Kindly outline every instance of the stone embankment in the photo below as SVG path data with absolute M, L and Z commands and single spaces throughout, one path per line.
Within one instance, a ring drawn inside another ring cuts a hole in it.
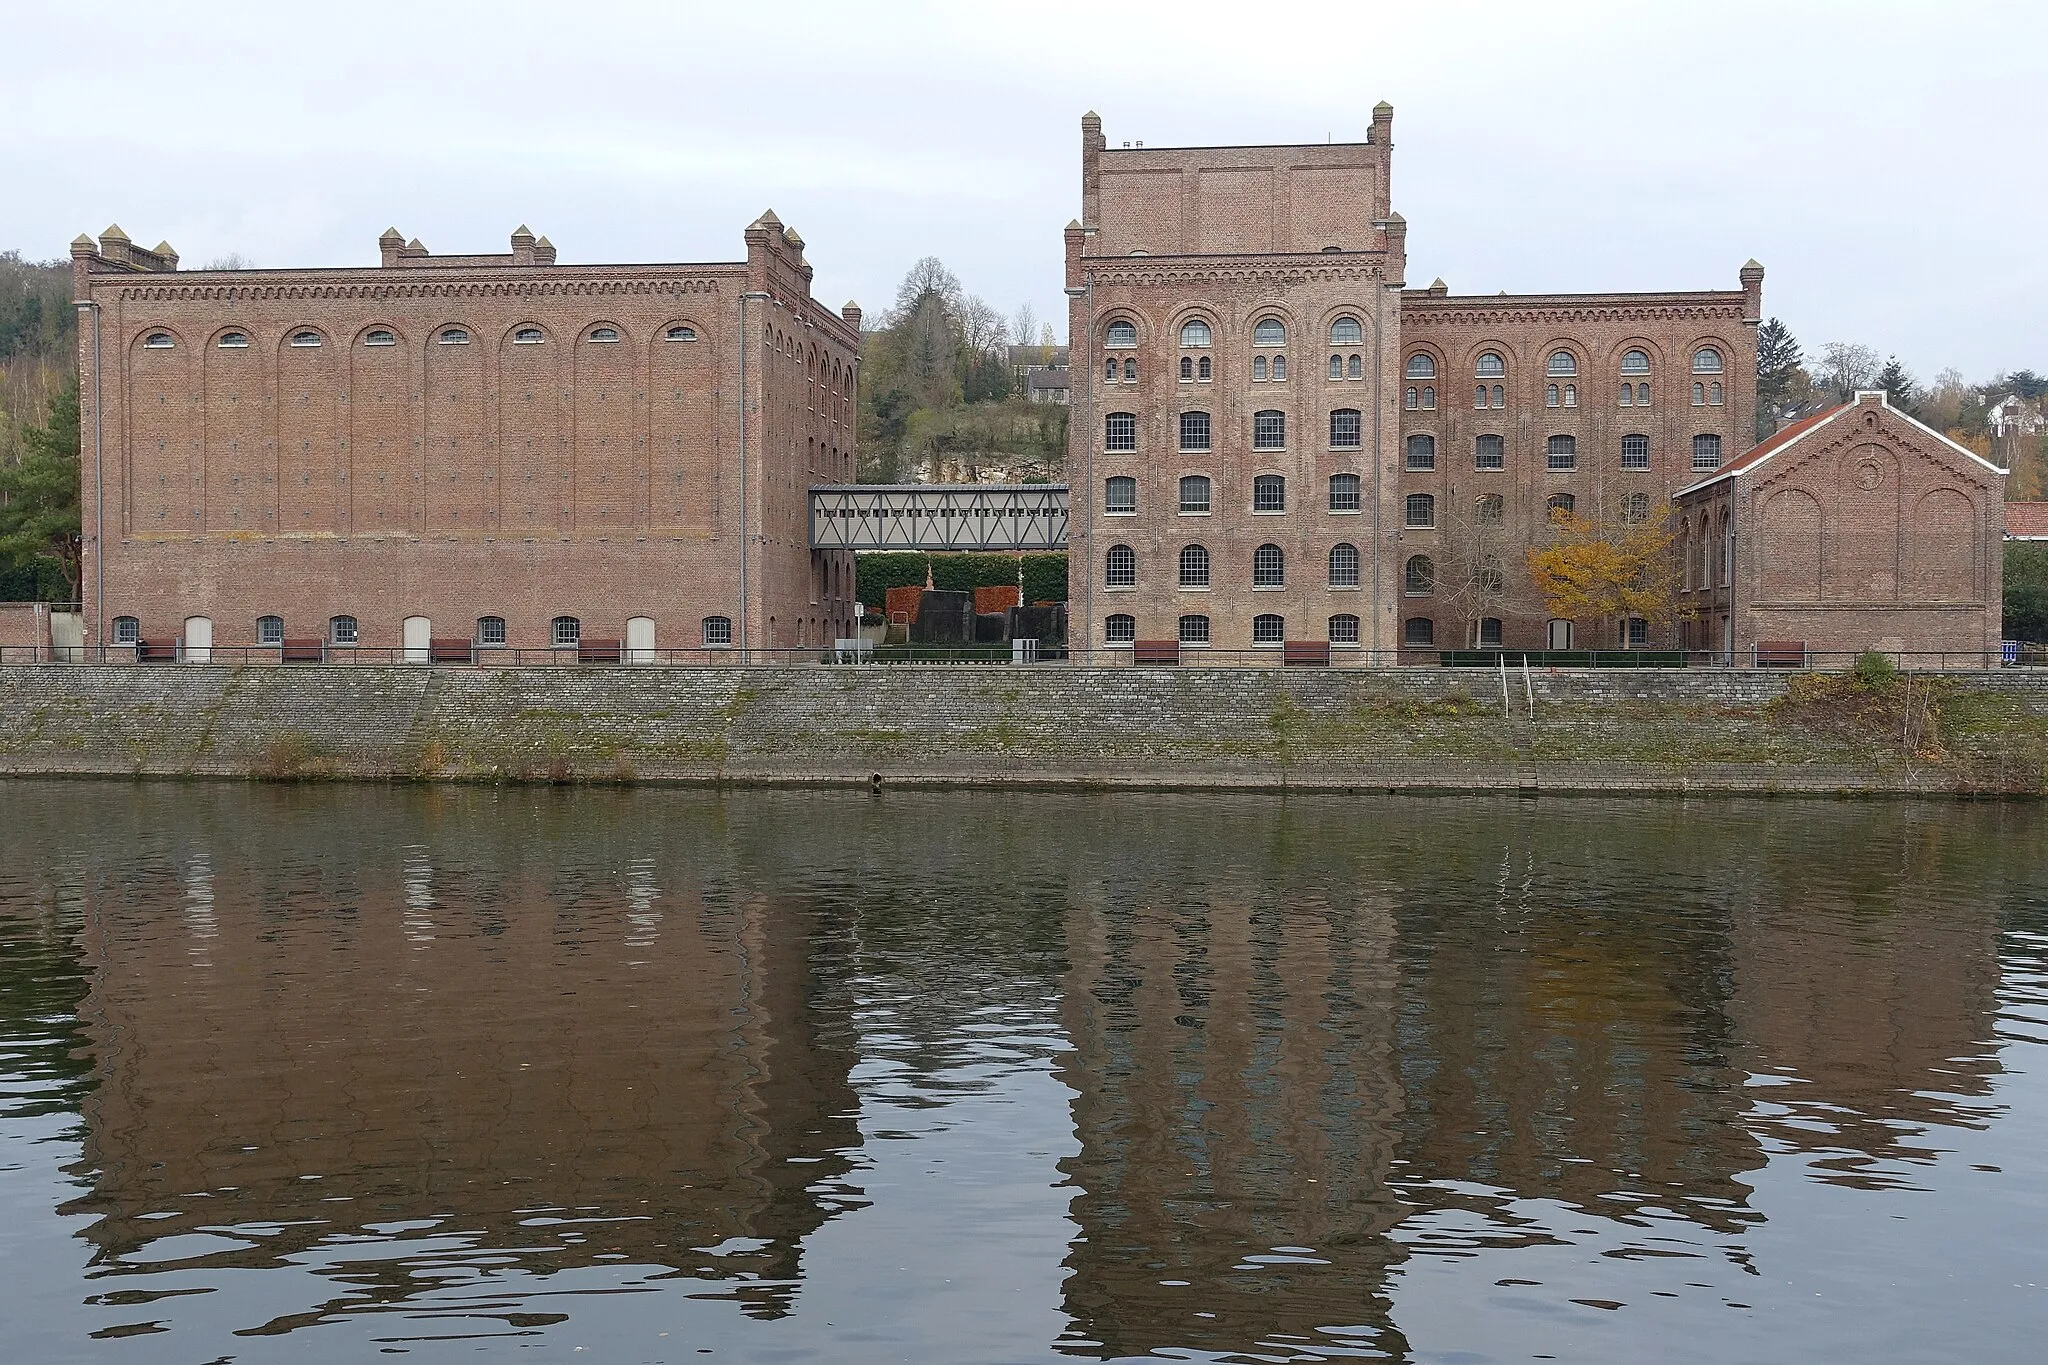
M 1588 670 L 1512 675 L 1505 709 L 1498 674 L 1466 669 L 1082 669 L 1057 665 L 764 668 L 94 667 L 44 665 L 0 667 L 0 773 L 504 781 L 1117 785 L 1412 790 L 2040 793 L 2048 788 L 2048 674 L 2020 670 L 1895 679 L 1883 698 L 1863 695 L 1845 678 L 1734 670 Z

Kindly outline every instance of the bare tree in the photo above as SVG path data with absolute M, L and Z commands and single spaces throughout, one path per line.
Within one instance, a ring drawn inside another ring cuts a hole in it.
M 1817 376 L 1822 386 L 1830 392 L 1837 402 L 1848 403 L 1857 391 L 1871 388 L 1881 367 L 1880 357 L 1872 348 L 1854 343 L 1830 342 L 1823 346 Z
M 1535 614 L 1541 600 L 1529 578 L 1522 548 L 1531 543 L 1533 527 L 1517 500 L 1502 494 L 1462 496 L 1453 488 L 1439 511 L 1439 543 L 1431 564 L 1433 594 L 1442 611 L 1462 621 L 1463 647 L 1478 645 L 1480 621 Z M 1414 556 L 1405 554 L 1400 570 L 1407 589 L 1408 560 Z
M 1019 305 L 1014 315 L 1013 322 L 1014 328 L 1013 335 L 1017 344 L 1021 346 L 1030 346 L 1035 343 L 1039 328 L 1039 324 L 1035 310 L 1031 303 L 1027 301 Z M 1034 358 L 1036 363 L 1045 363 L 1046 357 L 1042 354 Z
M 210 271 L 226 271 L 247 270 L 256 268 L 253 260 L 238 252 L 232 252 L 211 259 L 203 268 Z
M 936 299 L 948 313 L 956 311 L 963 299 L 963 290 L 958 278 L 933 255 L 917 260 L 900 284 L 890 325 L 899 325 L 930 300 Z
M 975 356 L 986 356 L 1003 347 L 1008 339 L 1008 321 L 993 307 L 978 296 L 967 296 L 959 308 L 961 345 L 964 349 Z

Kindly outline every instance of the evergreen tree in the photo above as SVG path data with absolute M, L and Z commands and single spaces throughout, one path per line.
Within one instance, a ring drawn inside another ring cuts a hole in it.
M 1758 333 L 1757 438 L 1762 440 L 1775 430 L 1776 423 L 1801 396 L 1807 386 L 1801 347 L 1787 326 L 1778 318 L 1772 317 L 1761 326 Z
M 0 572 L 11 571 L 8 576 L 34 575 L 38 581 L 47 581 L 42 569 L 53 567 L 63 580 L 64 601 L 76 602 L 81 575 L 79 386 L 75 377 L 51 401 L 47 424 L 24 432 L 24 455 L 18 464 L 0 470 Z
M 1876 385 L 1885 391 L 1892 406 L 1910 414 L 1914 412 L 1918 399 L 1918 389 L 1910 373 L 1895 356 L 1890 356 L 1875 378 Z

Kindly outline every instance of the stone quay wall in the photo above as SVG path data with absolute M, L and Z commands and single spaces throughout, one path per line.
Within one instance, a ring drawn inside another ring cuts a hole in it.
M 1510 675 L 1505 709 L 1498 672 L 1460 669 L 1087 668 L 1059 666 L 590 667 L 477 669 L 416 666 L 0 666 L 0 774 L 520 781 L 1155 786 L 1160 788 L 2038 794 L 2048 789 L 2048 672 L 2016 670 L 1901 679 L 1897 687 L 1924 689 L 1926 723 L 1898 722 L 1896 710 L 1788 703 L 1789 675 L 1749 670 L 1562 670 Z

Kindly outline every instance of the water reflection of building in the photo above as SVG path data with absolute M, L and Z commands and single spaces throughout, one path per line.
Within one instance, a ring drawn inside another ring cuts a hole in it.
M 665 1266 L 715 1278 L 752 1313 L 784 1312 L 798 1280 L 801 1242 L 837 1208 L 833 1187 L 858 1142 L 847 1039 L 822 1033 L 816 1003 L 837 989 L 812 962 L 801 911 L 726 887 L 716 868 L 673 847 L 636 860 L 596 835 L 566 851 L 532 822 L 496 820 L 424 843 L 398 807 L 386 818 L 359 807 L 317 834 L 283 820 L 232 839 L 195 838 L 171 849 L 151 872 L 102 893 L 86 939 L 92 986 L 83 1008 L 97 1048 L 97 1090 L 85 1106 L 88 1192 L 70 1210 L 96 1216 L 84 1234 L 115 1259 L 182 1232 L 255 1224 L 254 1245 L 208 1263 L 264 1266 L 323 1242 L 350 1294 L 399 1300 L 426 1288 L 382 1247 L 349 1264 L 334 1238 L 416 1219 L 537 1274 L 607 1262 Z M 310 1321 L 340 1304 L 308 1305 Z
M 1386 1315 L 1382 1287 L 1401 1250 L 1383 1236 L 1401 1214 L 1389 1184 L 1399 1098 L 1394 1079 L 1394 925 L 1384 901 L 1315 877 L 1313 848 L 1286 849 L 1287 820 L 1246 827 L 1236 851 L 1258 849 L 1249 863 L 1190 881 L 1188 869 L 1204 866 L 1210 822 L 1119 829 L 1119 873 L 1078 889 L 1069 922 L 1064 1021 L 1074 1049 L 1062 1062 L 1082 1151 L 1062 1166 L 1076 1190 L 1070 1214 L 1079 1225 L 1064 1293 L 1072 1327 L 1061 1348 L 1081 1354 L 1144 1354 L 1157 1349 L 1249 1351 L 1259 1342 L 1333 1345 L 1333 1326 L 1375 1336 Z

